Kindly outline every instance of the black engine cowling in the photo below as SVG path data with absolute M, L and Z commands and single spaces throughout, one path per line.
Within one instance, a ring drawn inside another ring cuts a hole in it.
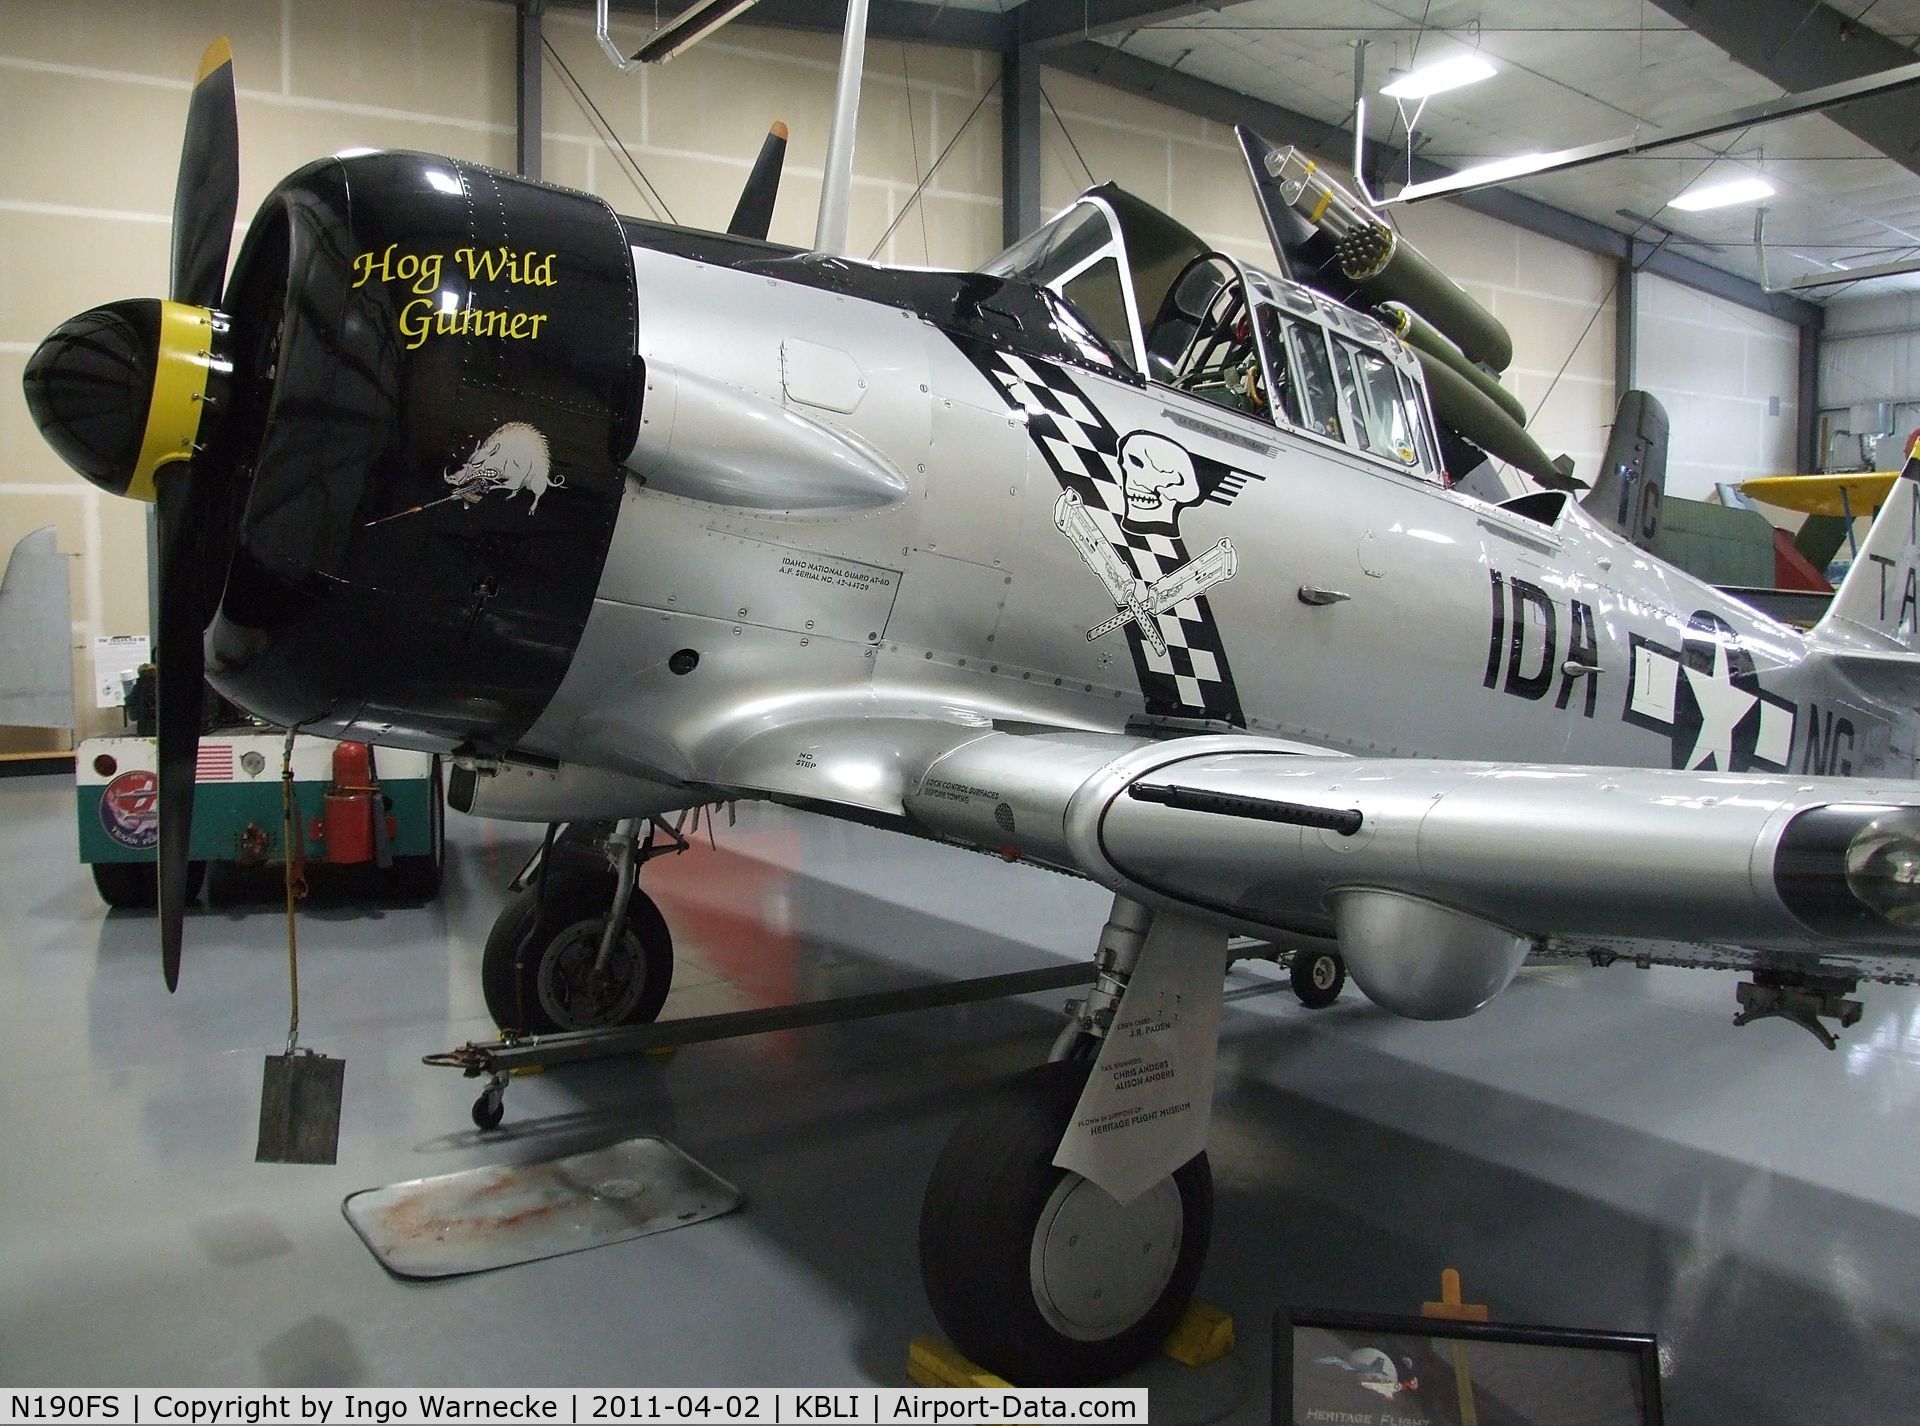
M 209 679 L 236 702 L 288 727 L 433 749 L 511 747 L 552 696 L 583 631 L 612 534 L 625 480 L 617 460 L 632 446 L 640 393 L 633 266 L 618 218 L 600 199 L 421 153 L 378 153 L 328 159 L 298 170 L 271 193 L 252 226 L 227 291 L 236 334 L 234 388 L 216 438 L 233 458 L 233 557 L 208 639 Z

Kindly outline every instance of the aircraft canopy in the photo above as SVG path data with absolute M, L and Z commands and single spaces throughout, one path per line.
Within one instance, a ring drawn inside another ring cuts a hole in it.
M 983 272 L 1029 280 L 1059 295 L 1141 377 L 1295 432 L 1345 447 L 1427 478 L 1440 479 L 1442 466 L 1415 356 L 1382 324 L 1300 284 L 1246 266 L 1206 247 L 1190 230 L 1109 183 L 1090 191 L 1059 216 L 985 265 Z

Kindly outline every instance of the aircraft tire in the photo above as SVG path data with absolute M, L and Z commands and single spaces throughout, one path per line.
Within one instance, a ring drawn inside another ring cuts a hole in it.
M 97 862 L 90 865 L 97 891 L 107 906 L 116 909 L 151 909 L 157 905 L 157 872 L 154 864 L 135 862 Z M 207 865 L 206 861 L 190 861 L 188 868 L 186 898 L 189 903 L 198 897 L 206 877 Z
M 1347 975 L 1343 960 L 1337 953 L 1323 949 L 1301 948 L 1292 954 L 1289 970 L 1292 989 L 1302 1005 L 1312 1009 L 1324 1008 L 1333 1004 L 1339 997 L 1346 983 Z
M 936 1317 L 953 1345 L 972 1360 L 1019 1386 L 1074 1386 L 1106 1381 L 1150 1356 L 1174 1326 L 1191 1298 L 1210 1239 L 1213 1199 L 1210 1168 L 1204 1151 L 1128 1205 L 1120 1205 L 1080 1176 L 1051 1163 L 1092 1067 L 1089 1061 L 1060 1061 L 1040 1066 L 1009 1083 L 961 1122 L 935 1165 L 924 1201 L 918 1236 L 923 1280 Z
M 673 958 L 671 934 L 655 903 L 637 887 L 631 898 L 624 932 L 614 946 L 615 977 L 598 993 L 582 989 L 582 976 L 597 955 L 599 937 L 613 892 L 612 876 L 599 858 L 557 854 L 547 876 L 545 915 L 541 914 L 539 877 L 515 895 L 497 918 L 483 952 L 480 983 L 487 1008 L 501 1028 L 534 1034 L 646 1024 L 657 1018 L 671 985 Z

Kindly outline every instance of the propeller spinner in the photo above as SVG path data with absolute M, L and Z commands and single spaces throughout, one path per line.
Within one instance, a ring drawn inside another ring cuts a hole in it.
M 170 300 L 136 299 L 109 304 L 64 322 L 40 345 L 27 364 L 23 383 L 30 412 L 46 439 L 81 475 L 105 491 L 155 503 L 159 556 L 157 638 L 159 804 L 158 879 L 163 969 L 169 991 L 178 983 L 204 673 L 203 633 L 208 619 L 202 544 L 217 525 L 216 504 L 229 472 L 215 467 L 206 450 L 231 374 L 227 318 L 213 308 L 220 299 L 238 202 L 237 116 L 230 45 L 223 37 L 206 49 L 191 97 L 173 213 Z

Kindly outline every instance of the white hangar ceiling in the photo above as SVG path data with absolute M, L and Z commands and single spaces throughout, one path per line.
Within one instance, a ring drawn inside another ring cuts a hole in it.
M 1350 151 L 1356 41 L 1366 41 L 1369 153 L 1383 178 L 1406 178 L 1409 142 L 1402 114 L 1377 92 L 1392 72 L 1451 53 L 1478 52 L 1498 69 L 1494 78 L 1432 98 L 1417 115 L 1412 147 L 1415 162 L 1455 170 L 1492 159 L 1673 128 L 1753 104 L 1920 60 L 1920 0 L 1313 0 L 872 0 L 872 34 L 1038 52 L 1041 61 L 1224 119 L 1243 95 L 1248 119 L 1275 140 Z M 1504 186 L 1504 201 L 1527 200 L 1757 283 L 1753 204 L 1693 213 L 1667 206 L 1700 179 L 1760 173 L 1775 187 L 1767 203 L 1769 278 L 1774 285 L 1920 256 L 1920 89 L 1909 90 Z M 837 0 L 761 0 L 750 23 L 838 29 L 844 8 Z M 1798 294 L 1814 301 L 1920 287 L 1920 275 L 1822 287 Z M 634 19 L 684 7 L 623 4 Z

